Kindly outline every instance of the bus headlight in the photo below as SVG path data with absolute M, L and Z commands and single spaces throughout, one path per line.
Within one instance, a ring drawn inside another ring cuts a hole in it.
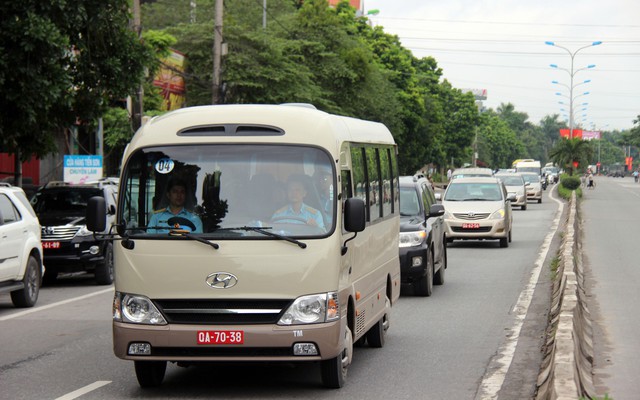
M 125 294 L 116 292 L 114 297 L 113 308 L 113 318 L 115 321 L 122 322 L 139 324 L 162 325 L 166 325 L 167 323 L 163 316 L 155 306 L 151 300 L 144 296 Z
M 333 321 L 339 319 L 340 315 L 339 311 L 338 296 L 334 291 L 328 293 L 316 294 L 299 297 L 294 302 L 286 311 L 279 320 L 278 325 L 290 325 L 309 324 L 327 322 Z

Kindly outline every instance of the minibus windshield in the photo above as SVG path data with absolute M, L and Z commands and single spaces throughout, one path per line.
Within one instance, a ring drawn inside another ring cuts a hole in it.
M 135 237 L 181 237 L 180 233 L 208 238 L 229 239 L 271 239 L 320 237 L 329 235 L 334 230 L 336 176 L 331 158 L 325 150 L 312 146 L 236 144 L 199 144 L 150 147 L 136 150 L 125 165 L 118 217 L 119 224 L 126 227 L 127 235 Z

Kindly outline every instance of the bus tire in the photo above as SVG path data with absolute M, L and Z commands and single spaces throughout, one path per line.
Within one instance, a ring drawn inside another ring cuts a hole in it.
M 328 388 L 333 388 L 335 389 L 343 387 L 346 381 L 348 369 L 353 352 L 353 337 L 350 329 L 347 325 L 345 332 L 345 347 L 339 355 L 331 359 L 321 361 L 321 374 L 323 385 Z
M 162 384 L 166 370 L 167 362 L 165 361 L 134 361 L 136 376 L 140 386 L 144 388 L 151 387 L 156 387 Z

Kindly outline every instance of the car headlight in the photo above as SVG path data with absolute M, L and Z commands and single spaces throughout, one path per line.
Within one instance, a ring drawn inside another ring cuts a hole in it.
M 425 237 L 426 237 L 426 233 L 423 231 L 415 231 L 413 232 L 400 232 L 399 237 L 399 247 L 411 247 L 418 246 L 422 244 Z
M 500 208 L 500 209 L 496 211 L 491 215 L 490 219 L 504 219 L 505 213 L 505 212 L 504 208 Z
M 113 318 L 115 321 L 139 324 L 160 325 L 168 324 L 162 315 L 150 299 L 144 296 L 125 294 L 116 291 L 114 298 L 113 305 Z
M 81 237 L 94 235 L 93 234 L 93 232 L 89 230 L 88 230 L 86 225 L 84 225 L 77 231 L 76 236 L 81 236 Z
M 338 296 L 336 292 L 330 292 L 328 293 L 316 294 L 312 295 L 302 296 L 296 299 L 292 305 L 287 309 L 278 322 L 278 325 L 294 325 L 320 323 L 334 321 L 340 318 L 340 313 L 338 300 Z

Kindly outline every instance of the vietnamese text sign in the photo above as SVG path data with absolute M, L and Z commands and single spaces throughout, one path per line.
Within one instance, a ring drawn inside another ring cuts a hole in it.
M 64 155 L 64 181 L 68 183 L 73 183 L 77 184 L 100 179 L 103 177 L 103 163 L 102 156 L 92 155 Z

